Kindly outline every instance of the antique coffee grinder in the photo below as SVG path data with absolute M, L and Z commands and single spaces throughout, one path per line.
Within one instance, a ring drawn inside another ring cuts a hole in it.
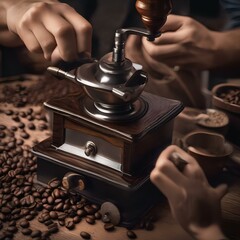
M 151 182 L 149 176 L 158 155 L 167 145 L 171 144 L 174 118 L 179 114 L 183 107 L 180 102 L 160 97 L 143 91 L 147 83 L 147 74 L 142 70 L 140 65 L 136 64 L 125 58 L 124 47 L 126 39 L 129 34 L 134 34 L 146 37 L 151 41 L 160 35 L 159 30 L 165 22 L 167 15 L 171 9 L 171 4 L 169 0 L 136 1 L 136 6 L 148 30 L 142 29 L 118 29 L 115 34 L 115 46 L 112 53 L 106 55 L 99 61 L 88 62 L 69 72 L 65 72 L 52 66 L 47 70 L 57 77 L 69 79 L 78 84 L 82 85 L 84 92 L 50 100 L 44 103 L 45 107 L 52 115 L 52 137 L 34 146 L 33 150 L 37 156 L 37 178 L 39 182 L 44 183 L 55 177 L 62 179 L 63 186 L 68 189 L 79 193 L 88 199 L 101 205 L 102 215 L 108 215 L 112 223 L 127 226 L 133 225 L 158 201 L 161 194 Z

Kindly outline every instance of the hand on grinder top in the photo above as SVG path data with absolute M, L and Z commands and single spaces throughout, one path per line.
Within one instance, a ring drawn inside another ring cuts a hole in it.
M 80 53 L 86 52 L 90 54 L 91 50 L 92 28 L 89 22 L 77 13 L 73 8 L 66 4 L 53 0 L 44 0 L 40 1 L 30 0 L 1 0 L 0 9 L 3 13 L 4 19 L 1 20 L 2 24 L 6 24 L 2 40 L 0 40 L 0 44 L 7 46 L 19 46 L 24 44 L 30 52 L 43 54 L 46 59 L 52 62 L 56 62 L 60 60 L 69 61 L 77 60 L 79 52 Z M 7 31 L 8 28 L 11 31 Z
M 172 145 L 168 147 L 162 152 L 157 161 L 155 167 L 151 173 L 150 178 L 153 183 L 158 187 L 163 194 L 167 197 L 173 216 L 178 222 L 190 235 L 199 240 L 219 240 L 225 238 L 220 227 L 221 214 L 220 201 L 226 192 L 227 186 L 223 184 L 215 188 L 210 186 L 202 170 L 195 159 L 177 146 Z M 187 163 L 182 171 L 179 170 L 171 159 L 172 155 L 177 153 L 180 157 L 180 158 L 185 160 Z

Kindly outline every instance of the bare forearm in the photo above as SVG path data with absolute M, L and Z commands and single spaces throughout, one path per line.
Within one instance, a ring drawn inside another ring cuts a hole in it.
M 7 21 L 7 11 L 11 6 L 20 2 L 22 1 L 14 0 L 1 0 L 0 3 L 0 36 L 1 34 L 0 41 L 0 45 L 13 47 L 16 46 L 20 45 L 20 41 L 17 35 L 9 31 Z
M 221 71 L 235 70 L 239 69 L 240 55 L 240 43 L 239 45 L 240 37 L 240 27 L 239 29 L 235 29 L 230 31 L 222 32 L 216 32 L 214 33 L 215 43 L 215 51 L 213 61 L 210 63 L 209 68 L 211 70 L 223 70 Z

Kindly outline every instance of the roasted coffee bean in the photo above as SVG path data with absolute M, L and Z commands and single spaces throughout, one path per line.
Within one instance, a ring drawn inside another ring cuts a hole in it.
M 5 132 L 1 131 L 0 132 L 0 138 L 5 138 L 6 136 Z
M 84 210 L 88 213 L 86 214 L 94 214 L 96 212 L 96 208 L 95 210 L 91 205 L 88 205 L 84 206 Z
M 44 208 L 49 211 L 52 211 L 54 207 L 51 205 L 47 204 L 43 204 L 43 208 Z M 56 210 L 60 211 L 61 209 L 62 208 L 57 209 L 56 207 Z
M 31 237 L 34 238 L 40 237 L 42 233 L 40 230 L 33 230 L 31 234 Z
M 77 211 L 77 215 L 81 217 L 82 217 L 86 216 L 86 212 L 84 210 L 80 209 Z
M 56 178 L 54 179 L 49 182 L 48 183 L 49 186 L 54 189 L 60 186 L 61 185 L 61 181 Z
M 28 228 L 25 228 L 21 230 L 21 233 L 24 235 L 31 235 L 32 231 L 32 230 Z
M 61 226 L 65 226 L 65 220 L 58 220 L 59 225 Z
M 82 231 L 81 230 L 80 235 L 83 239 L 90 239 L 91 237 L 91 236 L 88 232 Z
M 81 217 L 80 216 L 76 216 L 73 218 L 73 222 L 76 224 L 80 222 L 81 221 Z
M 12 233 L 16 233 L 18 230 L 16 226 L 10 226 L 8 227 L 7 227 L 6 231 L 7 229 L 7 231 Z
M 48 226 L 54 223 L 52 220 L 48 220 L 43 223 L 47 226 Z
M 5 130 L 6 128 L 6 126 L 2 124 L 0 124 L 0 130 Z
M 23 228 L 28 228 L 29 226 L 30 225 L 28 220 L 25 219 L 23 220 L 18 224 Z
M 7 207 L 3 207 L 2 206 L 1 211 L 3 214 L 7 214 L 11 213 L 11 209 Z
M 13 115 L 12 118 L 12 120 L 16 122 L 20 122 L 20 118 L 16 115 Z
M 51 234 L 48 230 L 47 231 L 43 231 L 41 237 L 43 239 L 48 239 L 48 238 Z
M 28 121 L 33 121 L 34 119 L 35 118 L 31 115 L 28 115 L 27 118 Z
M 63 203 L 61 202 L 57 204 L 54 208 L 56 211 L 62 211 L 63 209 Z
M 50 213 L 44 213 L 46 214 L 42 214 L 42 217 L 44 222 L 50 220 L 51 220 L 51 218 L 49 214 Z
M 17 139 L 16 144 L 17 145 L 23 145 L 24 141 L 21 139 Z
M 94 215 L 96 219 L 101 219 L 102 218 L 102 214 L 100 212 L 96 212 Z
M 27 139 L 31 136 L 26 132 L 24 131 L 20 133 L 20 135 L 23 139 Z
M 74 209 L 70 209 L 66 212 L 68 212 L 68 216 L 71 218 L 72 218 L 76 216 L 77 216 L 76 211 L 72 210 Z
M 47 199 L 48 204 L 50 204 L 50 205 L 54 203 L 54 198 L 51 196 L 50 195 Z
M 67 223 L 66 221 L 65 227 L 69 230 L 73 230 L 75 226 L 75 225 L 73 221 L 68 221 Z
M 33 130 L 37 129 L 36 128 L 35 124 L 31 122 L 27 125 L 28 129 Z
M 58 220 L 65 220 L 67 216 L 67 214 L 65 213 L 61 213 L 59 214 L 58 215 Z
M 24 218 L 29 221 L 33 220 L 34 218 L 34 216 L 29 214 L 30 215 L 28 215 Z
M 70 203 L 65 203 L 63 206 L 63 211 L 69 210 L 71 206 Z M 73 205 L 72 207 L 74 207 Z
M 19 111 L 19 116 L 23 118 L 27 117 L 26 116 L 26 113 L 22 111 L 20 113 Z
M 34 112 L 32 108 L 28 108 L 26 112 L 27 115 L 30 115 Z
M 41 215 L 40 217 L 39 215 L 38 220 L 40 223 L 44 223 L 45 222 L 43 217 Z
M 25 128 L 25 124 L 23 122 L 19 122 L 18 124 L 18 128 L 23 129 Z
M 105 223 L 104 225 L 104 229 L 107 231 L 112 231 L 116 228 L 115 227 L 112 223 Z
M 50 211 L 49 216 L 50 214 L 51 219 L 55 220 L 58 219 L 58 213 L 55 211 Z
M 8 239 L 12 239 L 14 235 L 14 233 L 8 231 L 4 231 L 5 236 L 4 240 Z
M 127 236 L 131 239 L 136 239 L 137 237 L 137 235 L 135 234 L 136 233 L 131 230 L 128 230 L 127 232 Z
M 154 226 L 152 222 L 150 221 L 146 221 L 145 225 L 145 229 L 149 231 L 153 230 Z
M 6 109 L 5 114 L 10 116 L 11 114 L 12 116 L 13 112 L 12 110 L 7 110 Z
M 9 226 L 16 226 L 16 222 L 17 221 L 13 220 L 9 222 Z
M 57 233 L 59 230 L 57 223 L 54 223 L 48 226 L 48 231 L 51 233 Z
M 21 215 L 24 216 L 29 215 L 30 214 L 30 210 L 25 208 L 26 209 L 22 209 L 21 211 Z
M 87 216 L 86 219 L 85 219 L 88 224 L 95 224 L 95 219 L 94 219 L 89 216 Z

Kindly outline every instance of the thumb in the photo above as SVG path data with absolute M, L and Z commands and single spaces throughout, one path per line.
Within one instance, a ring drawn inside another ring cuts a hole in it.
M 215 188 L 215 190 L 220 200 L 221 199 L 222 199 L 225 194 L 227 193 L 228 189 L 228 188 L 227 184 L 222 184 L 218 186 Z

